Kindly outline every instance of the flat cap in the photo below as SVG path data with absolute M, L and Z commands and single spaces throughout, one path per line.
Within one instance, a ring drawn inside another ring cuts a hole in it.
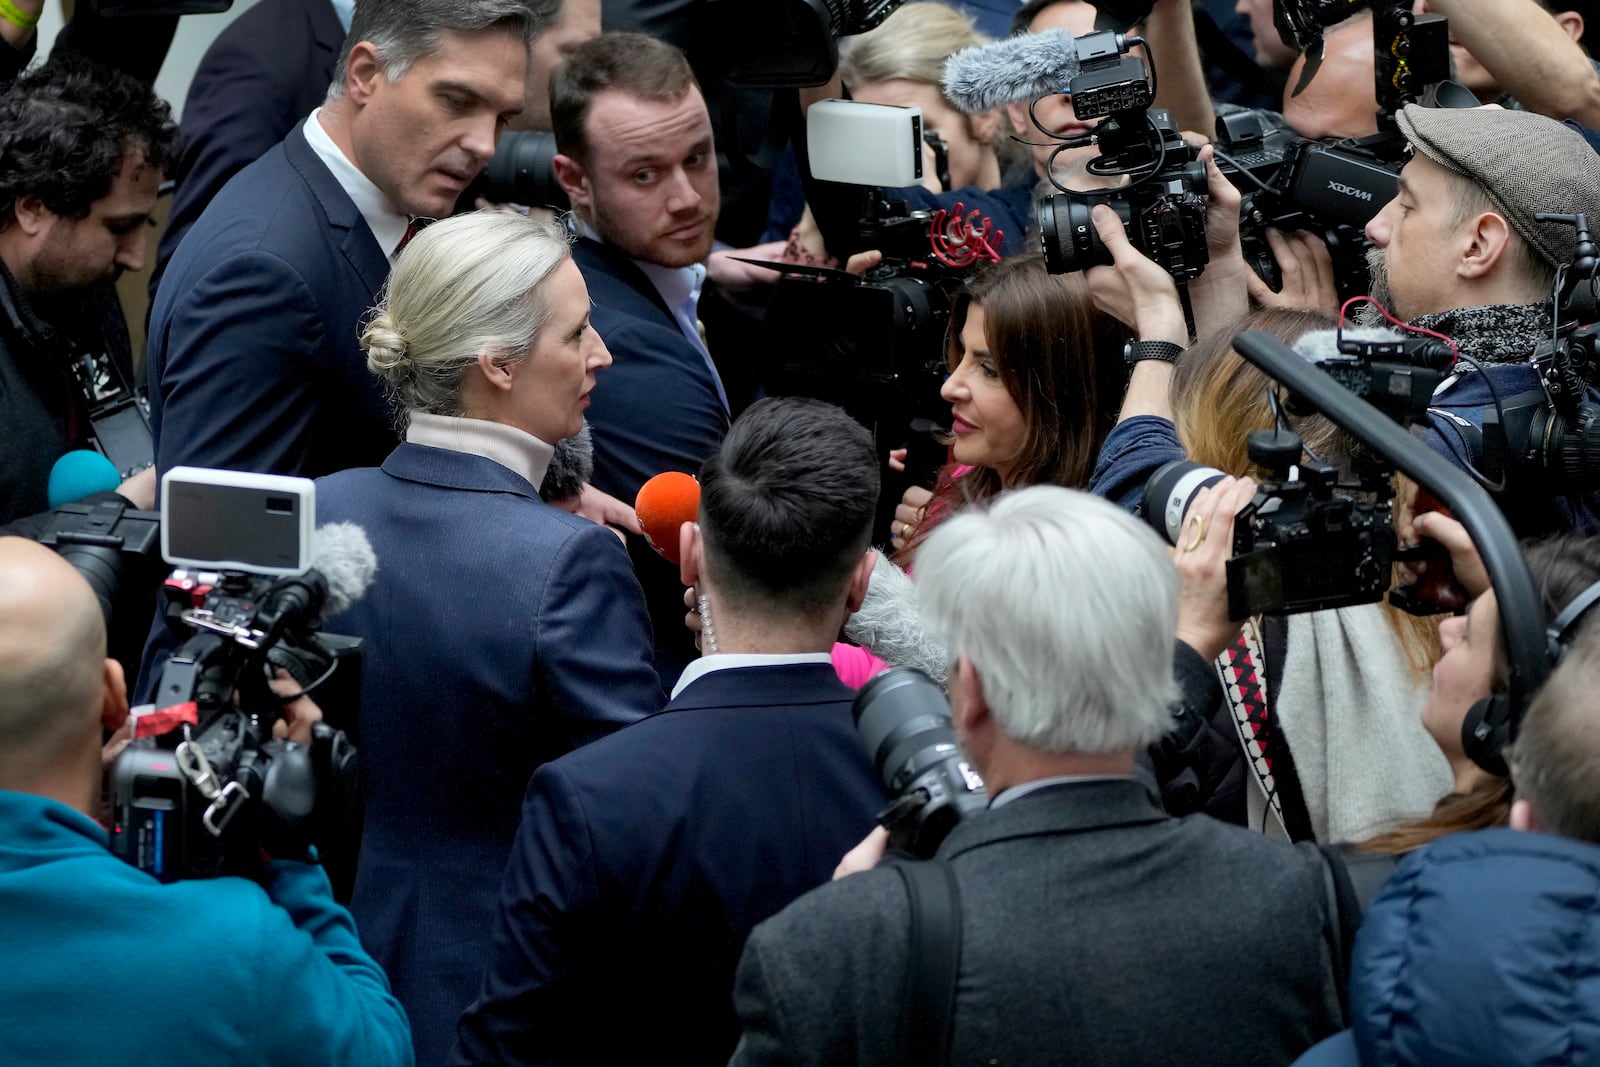
M 1524 111 L 1493 109 L 1438 109 L 1411 104 L 1397 114 L 1398 127 L 1417 152 L 1478 185 L 1543 261 L 1555 267 L 1571 261 L 1576 243 L 1573 227 L 1535 219 L 1538 213 L 1586 214 L 1591 228 L 1600 228 L 1600 156 L 1576 131 L 1548 117 Z

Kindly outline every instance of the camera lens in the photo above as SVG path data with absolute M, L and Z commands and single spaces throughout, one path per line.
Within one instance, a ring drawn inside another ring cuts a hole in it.
M 1126 230 L 1131 215 L 1127 201 L 1102 194 L 1089 196 L 1064 194 L 1042 198 L 1037 209 L 1037 219 L 1043 256 L 1049 273 L 1057 274 L 1081 271 L 1096 265 L 1112 264 L 1111 256 L 1100 240 L 1089 213 L 1095 203 L 1105 203 L 1116 211 Z
M 938 686 L 922 672 L 907 667 L 893 668 L 871 679 L 858 693 L 852 709 L 862 741 L 891 794 L 897 794 L 926 769 L 957 754 L 948 700 Z
M 553 160 L 557 152 L 554 135 L 546 132 L 516 131 L 503 134 L 500 138 L 494 155 L 485 169 L 483 177 L 485 198 L 495 203 L 513 203 L 533 207 L 549 207 L 565 211 L 570 204 L 554 175 Z
M 1217 483 L 1225 477 L 1223 471 L 1188 460 L 1177 460 L 1164 465 L 1149 478 L 1144 489 L 1141 508 L 1146 521 L 1171 544 L 1176 545 L 1188 508 L 1194 497 L 1201 489 Z

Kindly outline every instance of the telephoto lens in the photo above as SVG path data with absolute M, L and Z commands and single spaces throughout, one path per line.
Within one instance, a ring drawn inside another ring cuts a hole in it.
M 1161 467 L 1147 480 L 1142 498 L 1141 509 L 1146 521 L 1172 545 L 1176 545 L 1190 504 L 1200 490 L 1219 482 L 1226 476 L 1219 469 L 1188 460 L 1175 460 Z
M 946 835 L 962 819 L 987 806 L 988 798 L 982 780 L 956 745 L 949 706 L 942 689 L 925 674 L 911 667 L 895 667 L 871 679 L 859 692 L 852 708 L 857 729 L 892 799 L 878 820 L 890 833 L 890 845 L 924 860 L 932 856 Z

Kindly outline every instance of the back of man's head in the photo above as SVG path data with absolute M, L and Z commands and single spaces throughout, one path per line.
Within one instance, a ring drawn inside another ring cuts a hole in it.
M 685 54 L 671 44 L 645 34 L 633 32 L 608 32 L 578 45 L 551 76 L 550 91 L 551 123 L 558 151 L 581 161 L 588 157 L 586 123 L 594 98 L 607 89 L 619 90 L 631 96 L 650 101 L 676 101 L 698 86 Z
M 560 17 L 560 0 L 361 0 L 356 5 L 329 92 L 330 99 L 340 96 L 345 88 L 348 57 L 353 46 L 365 40 L 374 46 L 380 58 L 384 75 L 391 83 L 400 80 L 417 60 L 440 52 L 443 31 L 471 33 L 494 29 L 519 35 L 530 49 L 538 34 Z
M 71 774 L 83 752 L 99 747 L 98 734 L 106 674 L 106 632 L 101 610 L 90 587 L 71 565 L 50 550 L 23 538 L 0 538 L 0 788 L 35 792 L 37 784 Z
M 71 219 L 87 218 L 92 204 L 108 194 L 127 154 L 136 152 L 147 166 L 170 174 L 179 152 L 179 135 L 168 105 L 137 79 L 69 53 L 54 58 L 19 79 L 0 96 L 0 230 L 15 222 L 15 206 L 20 197 L 35 196 L 54 214 Z
M 708 577 L 720 597 L 729 598 L 749 615 L 769 613 L 810 620 L 837 609 L 869 542 L 879 489 L 878 461 L 869 432 L 840 409 L 817 400 L 789 397 L 760 400 L 740 416 L 701 471 L 700 527 L 704 542 Z
M 942 521 L 920 547 L 917 564 L 918 597 L 927 626 L 945 640 L 952 662 L 966 657 L 981 682 L 983 695 L 1001 732 L 1015 743 L 1046 753 L 1110 753 L 1139 749 L 1168 731 L 1176 690 L 1170 665 L 1176 635 L 1177 575 L 1165 547 L 1151 529 L 1114 505 L 1083 492 L 1052 486 L 1036 486 L 1002 494 L 989 509 L 969 508 Z
M 1532 702 L 1508 757 L 1517 805 L 1531 811 L 1531 829 L 1600 845 L 1600 626 L 1586 623 L 1561 663 Z M 1523 825 L 1522 814 L 1514 812 L 1514 822 Z

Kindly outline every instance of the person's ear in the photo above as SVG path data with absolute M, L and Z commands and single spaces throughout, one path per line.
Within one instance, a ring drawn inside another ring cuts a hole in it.
M 1509 818 L 1509 824 L 1513 830 L 1525 832 L 1537 832 L 1538 828 L 1536 814 L 1530 802 L 1525 799 L 1513 800 Z
M 1585 28 L 1585 20 L 1583 15 L 1575 10 L 1566 10 L 1552 13 L 1552 16 L 1574 42 L 1581 42 Z
M 949 692 L 954 727 L 962 733 L 970 735 L 992 720 L 992 713 L 984 698 L 982 682 L 969 658 L 961 656 L 950 671 Z
M 107 731 L 115 731 L 120 728 L 129 716 L 129 705 L 124 671 L 120 662 L 114 659 L 108 658 L 104 660 L 103 699 L 101 714 L 101 724 Z
M 698 585 L 703 566 L 703 541 L 698 523 L 685 521 L 680 525 L 679 534 L 680 578 L 685 587 Z M 703 594 L 705 590 L 697 590 Z
M 852 613 L 860 610 L 867 592 L 878 556 L 876 551 L 868 550 L 858 561 L 851 575 L 847 597 L 847 610 Z
M 504 352 L 497 349 L 486 349 L 478 354 L 476 363 L 478 371 L 493 390 L 509 391 L 514 383 L 516 372 L 516 364 Z
M 1514 235 L 1508 221 L 1497 212 L 1483 212 L 1464 224 L 1462 249 L 1457 266 L 1458 275 L 1466 279 L 1482 279 L 1504 262 Z
M 352 46 L 347 58 L 345 73 L 344 93 L 356 105 L 361 106 L 370 102 L 380 82 L 385 79 L 382 63 L 376 46 L 369 41 L 362 41 Z
M 578 210 L 587 219 L 592 211 L 593 202 L 589 179 L 583 165 L 573 157 L 563 154 L 556 154 L 552 161 L 552 169 L 558 183 L 566 194 L 574 210 Z
M 17 227 L 27 237 L 36 237 L 47 230 L 57 216 L 43 202 L 37 195 L 29 194 L 18 197 L 14 203 L 13 211 Z
M 1025 140 L 1034 140 L 1037 132 L 1029 116 L 1027 101 L 1020 102 L 1010 102 L 1004 105 L 1005 112 L 1014 133 Z

